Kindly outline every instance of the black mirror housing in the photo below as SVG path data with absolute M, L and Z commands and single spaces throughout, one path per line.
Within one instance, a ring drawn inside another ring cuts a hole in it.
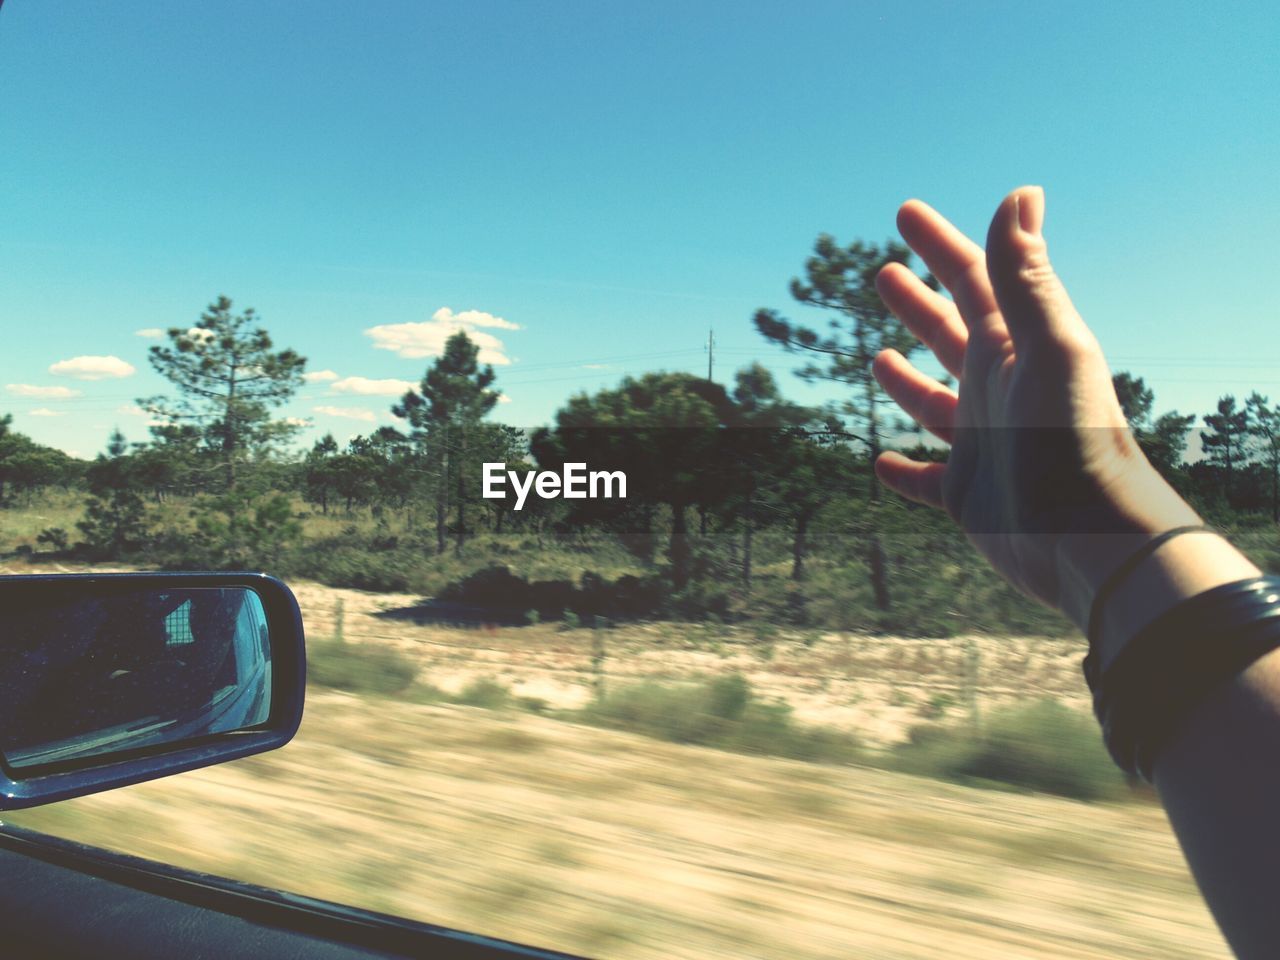
M 127 573 L 13 576 L 0 578 L 0 810 L 36 806 L 157 778 L 274 749 L 289 742 L 302 718 L 306 679 L 304 630 L 296 598 L 283 582 L 259 573 Z

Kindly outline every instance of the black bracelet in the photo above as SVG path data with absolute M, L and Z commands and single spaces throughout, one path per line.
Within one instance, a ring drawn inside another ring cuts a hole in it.
M 1091 646 L 1096 646 L 1098 642 L 1098 633 L 1102 610 L 1106 602 L 1123 581 L 1135 571 L 1139 564 L 1163 544 L 1176 537 L 1187 533 L 1200 532 L 1213 532 L 1211 528 L 1203 524 L 1177 527 L 1160 534 L 1145 543 L 1116 568 L 1104 581 L 1096 592 L 1091 605 L 1087 626 L 1086 635 Z
M 1280 647 L 1280 577 L 1270 576 L 1224 584 L 1178 604 L 1141 630 L 1102 674 L 1095 653 L 1086 658 L 1085 672 L 1094 700 L 1094 709 L 1112 757 L 1121 768 L 1150 781 L 1157 754 L 1192 711 L 1215 690 L 1271 650 Z

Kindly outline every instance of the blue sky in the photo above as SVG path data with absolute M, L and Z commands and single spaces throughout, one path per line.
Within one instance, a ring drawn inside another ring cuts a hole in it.
M 548 421 L 565 397 L 650 368 L 704 371 L 707 328 L 716 329 L 718 377 L 757 358 L 777 371 L 796 400 L 823 396 L 787 374 L 797 363 L 760 340 L 749 320 L 756 307 L 790 309 L 786 289 L 819 232 L 881 241 L 892 233 L 896 206 L 911 195 L 925 198 L 978 238 L 1001 195 L 1020 183 L 1043 183 L 1048 195 L 1047 233 L 1058 268 L 1117 369 L 1132 369 L 1156 389 L 1158 410 L 1207 411 L 1222 392 L 1280 394 L 1280 70 L 1280 16 L 1272 3 L 1162 4 L 574 2 L 118 2 L 7 0 L 0 12 L 0 325 L 0 408 L 35 439 L 92 456 L 117 424 L 134 441 L 148 437 L 133 400 L 167 388 L 147 366 L 144 330 L 190 325 L 218 293 L 255 308 L 279 345 L 293 347 L 338 379 L 312 382 L 284 413 L 311 422 L 304 443 L 331 429 L 340 439 L 391 422 L 387 381 L 418 381 L 442 335 L 460 321 L 497 340 L 503 420 L 528 426 Z

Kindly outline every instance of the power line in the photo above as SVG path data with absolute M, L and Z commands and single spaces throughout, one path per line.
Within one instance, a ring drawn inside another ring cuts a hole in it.
M 690 355 L 695 351 L 691 348 L 635 354 L 541 362 L 528 364 L 520 363 L 516 372 L 578 366 L 595 363 L 619 363 L 684 355 Z
M 1200 358 L 1180 359 L 1161 357 L 1145 357 L 1118 355 L 1113 355 L 1107 358 L 1112 365 L 1127 364 L 1136 364 L 1144 367 L 1155 366 L 1221 368 L 1259 368 L 1274 369 L 1280 365 L 1280 359 L 1243 359 L 1239 358 L 1225 359 Z

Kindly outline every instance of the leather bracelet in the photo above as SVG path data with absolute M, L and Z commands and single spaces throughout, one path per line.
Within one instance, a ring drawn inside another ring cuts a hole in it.
M 1205 532 L 1214 532 L 1206 525 L 1200 524 L 1177 527 L 1159 534 L 1145 543 L 1109 574 L 1095 593 L 1090 609 L 1086 632 L 1090 645 L 1096 647 L 1098 642 L 1098 634 L 1102 611 L 1106 602 L 1124 580 L 1128 578 L 1142 562 L 1166 542 L 1186 533 Z
M 1219 586 L 1176 605 L 1138 633 L 1102 674 L 1094 652 L 1085 659 L 1085 673 L 1108 750 L 1121 768 L 1150 782 L 1158 753 L 1194 709 L 1216 689 L 1280 644 L 1280 576 L 1251 578 Z

